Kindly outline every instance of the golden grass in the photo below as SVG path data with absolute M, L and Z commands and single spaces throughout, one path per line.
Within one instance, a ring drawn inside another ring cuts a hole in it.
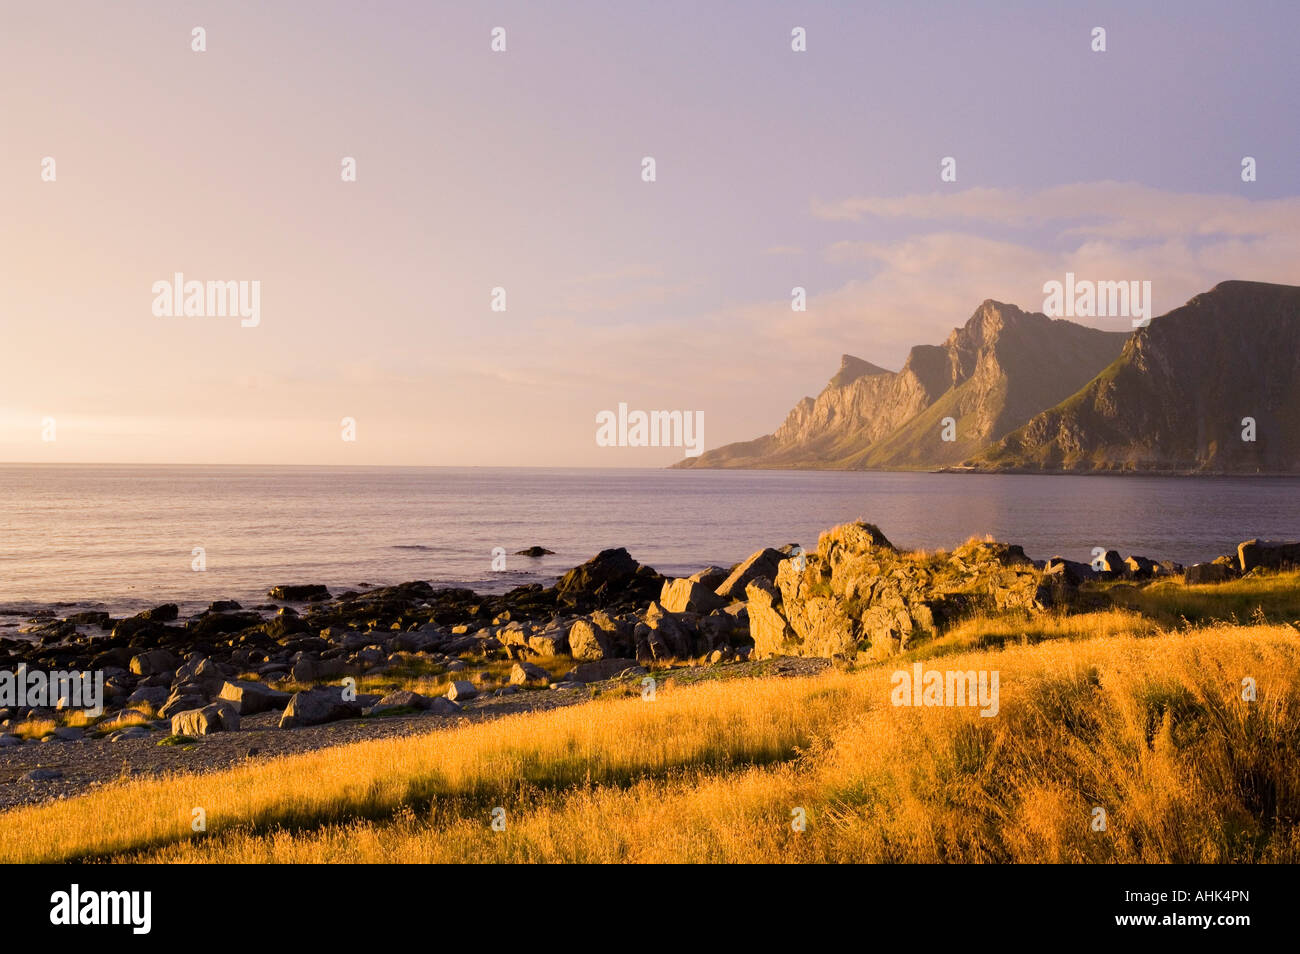
M 1219 584 L 1186 585 L 1179 579 L 1160 580 L 1141 586 L 1125 583 L 1102 585 L 1099 590 L 1115 604 L 1144 614 L 1161 623 L 1172 625 L 1184 619 L 1194 622 L 1290 622 L 1300 620 L 1300 571 L 1265 573 L 1257 572 L 1253 575 Z
M 610 699 L 534 715 L 519 715 L 421 736 L 367 742 L 321 750 L 211 774 L 129 782 L 62 802 L 0 814 L 0 859 L 9 861 L 56 860 L 121 852 L 189 838 L 192 808 L 205 808 L 210 832 L 234 825 L 312 825 L 349 816 L 382 817 L 407 804 L 424 804 L 448 796 L 494 799 L 521 786 L 562 787 L 590 781 L 616 783 L 693 764 L 726 764 L 787 758 L 810 739 L 813 726 L 827 724 L 843 692 L 831 691 L 809 700 L 788 681 L 755 682 L 739 693 L 717 684 L 693 691 L 662 689 L 653 703 L 627 699 Z
M 830 672 L 815 678 L 711 682 L 661 691 L 654 703 L 624 697 L 419 736 L 335 748 L 207 775 L 125 783 L 67 801 L 0 814 L 0 860 L 21 861 L 104 857 L 163 862 L 520 861 L 1293 862 L 1300 859 L 1300 640 L 1289 626 L 1203 628 L 1156 636 L 1096 636 L 966 653 L 936 661 L 932 667 L 1000 671 L 1000 714 L 988 719 L 969 708 L 897 708 L 889 704 L 891 664 L 852 673 Z M 198 805 L 207 810 L 208 834 L 190 832 L 190 811 Z M 496 805 L 506 808 L 507 830 L 492 831 L 489 815 Z M 1242 679 L 1257 681 L 1257 701 L 1242 700 Z M 791 811 L 806 811 L 807 831 L 792 831 Z M 1107 830 L 1091 830 L 1096 806 L 1107 811 Z
M 53 719 L 37 718 L 24 721 L 16 724 L 12 730 L 14 734 L 24 739 L 40 739 L 52 733 L 58 726 L 57 721 Z
M 1158 625 L 1138 612 L 1128 609 L 1109 609 L 1083 613 L 1004 611 L 993 614 L 980 613 L 954 623 L 939 636 L 922 641 L 910 652 L 909 659 L 925 659 L 966 651 L 995 648 L 1008 645 L 1032 645 L 1043 641 L 1056 639 L 1075 640 L 1117 635 L 1153 636 L 1163 632 Z
M 469 680 L 479 685 L 495 688 L 508 684 L 511 670 L 515 663 L 512 659 L 490 658 L 470 662 L 462 671 L 448 671 L 446 664 L 412 655 L 406 659 L 381 669 L 369 671 L 356 676 L 358 692 L 386 694 L 398 690 L 408 690 L 431 696 L 445 695 L 452 680 Z M 533 656 L 528 661 L 547 670 L 558 681 L 578 664 L 569 656 Z M 303 682 L 291 679 L 280 680 L 272 684 L 275 689 L 290 692 L 305 691 L 321 685 L 337 685 L 337 678 Z M 252 681 L 267 682 L 259 673 L 241 673 L 238 678 Z

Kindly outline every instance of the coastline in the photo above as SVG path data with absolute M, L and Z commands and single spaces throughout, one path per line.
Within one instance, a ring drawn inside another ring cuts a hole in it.
M 1300 571 L 1300 543 L 1242 542 L 1235 552 L 1192 566 L 1109 550 L 1091 565 L 1063 559 L 1031 560 L 1018 545 L 976 539 L 943 552 L 899 550 L 873 524 L 853 523 L 826 530 L 810 552 L 795 545 L 762 548 L 732 567 L 712 567 L 682 578 L 664 576 L 620 548 L 607 549 L 563 574 L 553 586 L 530 584 L 496 595 L 415 582 L 332 594 L 323 584 L 278 584 L 254 607 L 223 599 L 186 618 L 173 603 L 120 619 L 99 610 L 30 621 L 23 638 L 0 637 L 0 705 L 0 780 L 11 785 L 0 806 L 73 794 L 108 780 L 103 766 L 126 757 L 133 773 L 218 769 L 261 753 L 272 755 L 573 704 L 611 693 L 634 693 L 661 680 L 816 673 L 836 662 L 867 666 L 888 661 L 982 618 L 1051 619 L 1089 611 L 1154 587 L 1162 600 L 1186 587 L 1268 580 L 1267 574 Z M 95 672 L 106 695 L 89 718 L 77 699 L 13 696 L 13 679 L 62 673 Z M 156 751 L 160 744 L 187 752 L 209 735 L 221 740 L 194 758 Z

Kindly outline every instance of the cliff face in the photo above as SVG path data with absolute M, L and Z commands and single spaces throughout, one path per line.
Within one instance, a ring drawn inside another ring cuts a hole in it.
M 1144 471 L 1226 473 L 1300 473 L 1300 287 L 1229 280 L 1133 332 L 1119 357 L 1077 393 L 1040 413 L 970 461 L 975 468 L 989 470 Z M 1255 441 L 1243 440 L 1244 418 L 1253 418 Z
M 1034 414 L 1075 392 L 1119 354 L 1126 333 L 1097 331 L 989 300 L 983 303 L 961 329 L 955 329 L 943 345 L 914 346 L 900 372 L 891 372 L 845 354 L 840 369 L 817 398 L 803 398 L 773 434 L 709 451 L 676 466 L 699 467 L 868 469 L 925 468 L 959 463 L 1027 421 Z M 955 419 L 954 440 L 943 440 L 945 417 Z

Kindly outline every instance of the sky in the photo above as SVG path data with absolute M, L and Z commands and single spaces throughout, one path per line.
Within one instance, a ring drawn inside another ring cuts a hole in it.
M 939 343 L 988 297 L 1041 311 L 1044 283 L 1065 277 L 1150 281 L 1157 315 L 1228 278 L 1300 284 L 1300 92 L 1294 49 L 1300 5 L 1279 3 L 592 3 L 3 2 L 0 19 L 0 461 L 625 467 L 670 465 L 682 450 L 599 445 L 596 415 L 619 407 L 702 414 L 704 448 L 772 432 L 800 397 L 820 392 L 846 352 L 897 370 L 914 344 Z M 260 319 L 155 315 L 155 284 L 181 272 L 188 280 L 260 282 Z M 1112 317 L 1083 322 L 1119 331 L 1130 322 Z M 791 310 L 794 287 L 807 289 L 807 311 Z M 942 158 L 955 159 L 956 181 L 941 181 Z M 1256 159 L 1256 181 L 1242 182 L 1244 156 Z M 356 181 L 342 181 L 343 158 L 356 159 Z M 505 311 L 492 310 L 493 288 L 505 288 Z M 806 51 L 791 49 L 796 26 L 806 31 Z M 1106 51 L 1094 51 L 1093 28 L 1105 28 Z M 643 158 L 654 157 L 655 181 L 643 181 Z M 492 50 L 495 27 L 505 29 L 505 51 Z

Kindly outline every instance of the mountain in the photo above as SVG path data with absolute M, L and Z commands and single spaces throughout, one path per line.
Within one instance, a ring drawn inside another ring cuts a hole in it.
M 1201 473 L 1295 473 L 1300 471 L 1300 287 L 1228 280 L 1132 333 L 1118 358 L 1078 392 L 1037 415 L 968 462 L 979 470 L 1196 472 Z M 1243 440 L 1247 417 L 1254 420 L 1254 441 Z
M 961 463 L 1028 421 L 1031 417 L 1076 392 L 1119 355 L 1127 333 L 1094 330 L 1074 323 L 1025 312 L 1014 306 L 987 299 L 943 344 L 914 346 L 901 370 L 893 373 L 856 357 L 843 355 L 840 368 L 817 398 L 804 397 L 773 434 L 711 450 L 674 465 L 680 468 L 920 469 Z M 943 441 L 944 418 L 955 420 L 955 440 Z

